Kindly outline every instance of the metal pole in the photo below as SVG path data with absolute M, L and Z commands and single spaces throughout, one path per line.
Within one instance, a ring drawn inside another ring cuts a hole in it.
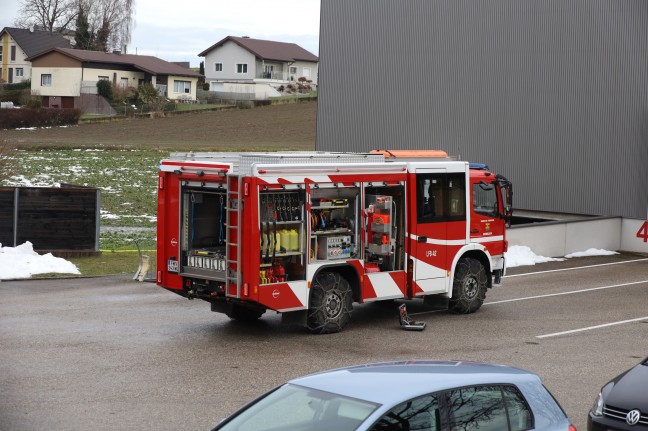
M 99 244 L 100 246 L 100 222 L 101 200 L 101 190 L 97 188 L 96 195 L 96 201 L 95 224 L 96 228 L 95 239 L 95 250 L 96 252 L 100 251 Z
M 14 190 L 14 206 L 13 229 L 13 247 L 17 247 L 18 220 L 18 215 L 19 193 L 19 189 L 17 186 Z

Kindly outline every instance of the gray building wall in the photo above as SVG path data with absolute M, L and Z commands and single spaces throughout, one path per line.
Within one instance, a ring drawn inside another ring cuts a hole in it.
M 364 151 L 379 148 L 443 149 L 468 161 L 488 163 L 492 169 L 507 176 L 515 184 L 515 208 L 599 215 L 612 215 L 645 219 L 648 206 L 648 1 L 640 0 L 324 0 L 321 6 L 320 52 L 320 78 L 317 125 L 317 150 Z

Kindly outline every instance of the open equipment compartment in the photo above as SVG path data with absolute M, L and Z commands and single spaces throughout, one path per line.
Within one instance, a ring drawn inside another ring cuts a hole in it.
M 321 187 L 311 190 L 310 233 L 310 261 L 325 260 L 358 259 L 360 250 L 358 230 L 359 224 L 359 205 L 360 187 Z
M 380 186 L 370 185 L 365 188 L 366 237 L 365 246 L 365 259 L 367 268 L 376 268 L 380 271 L 393 271 L 405 269 L 404 230 L 405 225 L 404 200 L 405 187 L 401 185 L 387 186 Z
M 305 233 L 304 221 L 305 217 L 304 205 L 305 201 L 305 190 L 283 190 L 281 191 L 261 191 L 259 195 L 260 249 L 260 260 L 259 285 L 298 280 L 304 280 L 306 275 L 305 247 L 304 243 Z
M 180 270 L 182 275 L 197 276 L 213 280 L 224 281 L 226 277 L 226 193 L 224 188 L 183 187 L 181 195 L 181 266 Z

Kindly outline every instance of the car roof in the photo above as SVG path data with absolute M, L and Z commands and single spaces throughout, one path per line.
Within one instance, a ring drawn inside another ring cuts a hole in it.
M 382 404 L 392 404 L 426 394 L 446 389 L 478 384 L 486 384 L 534 382 L 540 383 L 540 378 L 534 373 L 517 368 L 494 364 L 460 361 L 396 361 L 359 365 L 325 371 L 294 379 L 288 382 L 289 383 Z

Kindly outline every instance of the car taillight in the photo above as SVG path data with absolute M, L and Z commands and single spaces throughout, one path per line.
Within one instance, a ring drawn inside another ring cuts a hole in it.
M 576 427 L 572 425 L 570 425 L 568 429 L 568 431 L 577 431 Z

